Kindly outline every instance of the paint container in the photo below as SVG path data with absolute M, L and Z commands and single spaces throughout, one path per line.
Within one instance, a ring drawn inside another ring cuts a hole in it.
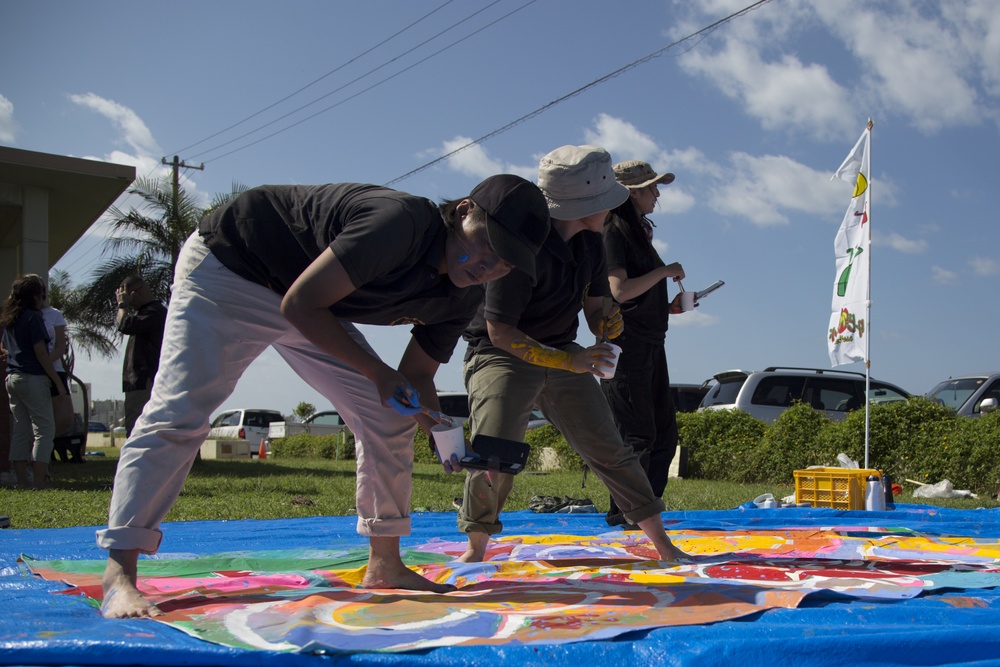
M 461 422 L 451 421 L 444 421 L 433 426 L 431 430 L 436 450 L 442 462 L 449 461 L 453 455 L 460 461 L 466 455 L 464 430 Z
M 885 502 L 885 493 L 880 478 L 876 475 L 870 475 L 867 479 L 865 498 L 865 509 L 869 511 L 883 511 L 886 509 Z
M 680 305 L 682 312 L 689 312 L 695 309 L 695 292 L 686 291 L 680 293 Z
M 622 349 L 621 347 L 613 343 L 606 342 L 602 344 L 610 349 L 614 356 L 610 361 L 612 365 L 611 369 L 604 370 L 598 369 L 595 373 L 595 375 L 603 379 L 610 379 L 614 377 L 617 365 Z

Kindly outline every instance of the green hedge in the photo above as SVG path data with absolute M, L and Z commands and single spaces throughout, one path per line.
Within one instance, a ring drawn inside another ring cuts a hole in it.
M 794 471 L 814 465 L 838 466 L 837 455 L 843 452 L 864 466 L 865 410 L 850 412 L 844 421 L 834 422 L 805 404 L 796 404 L 770 426 L 741 411 L 713 410 L 677 414 L 681 446 L 688 450 L 686 477 L 745 483 L 793 483 Z M 951 410 L 918 396 L 905 402 L 873 405 L 870 412 L 869 466 L 889 473 L 897 480 L 909 479 L 931 483 L 949 479 L 956 487 L 988 495 L 996 494 L 1000 485 L 1000 411 L 973 419 L 956 417 Z M 348 431 L 343 442 L 332 436 L 297 435 L 272 442 L 272 456 L 354 459 L 354 438 Z M 561 469 L 583 470 L 583 461 L 554 426 L 546 425 L 528 432 L 524 438 L 531 447 L 527 469 L 539 470 L 542 449 L 549 447 L 556 451 Z M 427 433 L 418 428 L 414 443 L 414 458 L 417 463 L 439 463 L 435 454 L 429 449 Z
M 307 434 L 299 434 L 282 438 L 278 438 L 271 441 L 271 456 L 275 458 L 320 458 L 334 460 L 350 460 L 355 458 L 354 435 L 346 428 L 341 435 L 333 436 L 319 436 Z
M 864 466 L 865 410 L 852 411 L 843 422 L 833 422 L 807 405 L 798 404 L 784 412 L 776 422 L 769 426 L 741 412 L 724 410 L 679 414 L 680 444 L 688 448 L 688 477 L 759 483 L 790 483 L 794 478 L 792 471 L 814 465 L 838 466 L 836 456 L 842 452 Z M 932 484 L 947 478 L 958 488 L 969 489 L 979 494 L 996 495 L 1000 481 L 1000 468 L 996 465 L 1000 451 L 1000 411 L 973 419 L 958 418 L 953 411 L 921 397 L 914 397 L 907 401 L 871 406 L 869 427 L 869 466 L 891 474 L 895 480 L 911 479 Z

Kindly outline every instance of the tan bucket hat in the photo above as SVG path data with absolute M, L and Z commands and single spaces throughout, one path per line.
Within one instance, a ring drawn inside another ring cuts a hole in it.
M 613 168 L 618 182 L 630 189 L 638 189 L 654 184 L 669 184 L 675 180 L 675 175 L 671 173 L 657 174 L 647 162 L 638 160 L 630 160 L 615 164 Z

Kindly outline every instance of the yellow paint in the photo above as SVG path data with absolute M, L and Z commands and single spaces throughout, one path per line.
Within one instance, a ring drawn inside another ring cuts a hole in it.
M 529 339 L 516 339 L 511 342 L 511 347 L 516 350 L 524 350 L 522 360 L 532 364 L 555 369 L 572 370 L 572 359 L 569 353 L 553 348 L 545 346 Z

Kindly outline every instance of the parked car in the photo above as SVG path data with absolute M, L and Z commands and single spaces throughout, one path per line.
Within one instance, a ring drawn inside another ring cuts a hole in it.
M 438 394 L 442 412 L 447 415 L 459 418 L 464 422 L 468 422 L 470 415 L 470 411 L 468 397 L 467 393 L 463 392 L 443 391 Z M 527 430 L 531 430 L 550 423 L 537 407 L 531 413 L 527 426 Z
M 267 438 L 269 450 L 269 440 L 300 434 L 306 434 L 322 436 L 333 435 L 338 435 L 347 428 L 343 419 L 336 410 L 328 410 L 315 413 L 302 422 L 288 422 L 283 419 L 279 421 L 273 421 L 269 424 Z
M 437 394 L 443 414 L 460 419 L 463 423 L 469 421 L 470 412 L 468 396 L 466 392 L 446 391 L 442 391 Z
M 303 423 L 328 426 L 336 426 L 342 429 L 347 427 L 344 420 L 336 410 L 319 411 L 307 418 Z
M 953 408 L 960 416 L 977 417 L 983 413 L 987 413 L 997 409 L 1000 402 L 1000 373 L 987 373 L 950 378 L 935 385 L 925 396 L 938 403 Z
M 235 409 L 222 412 L 212 421 L 208 439 L 224 440 L 229 439 L 238 439 L 247 440 L 251 446 L 251 452 L 255 451 L 261 440 L 268 436 L 269 425 L 273 422 L 285 421 L 283 416 L 279 411 L 260 409 Z
M 707 383 L 701 384 L 671 384 L 670 389 L 672 398 L 677 412 L 694 412 L 699 408 L 703 399 L 709 388 Z
M 108 425 L 100 421 L 94 420 L 89 420 L 88 423 L 87 431 L 92 432 L 100 432 L 102 433 L 110 431 Z
M 855 372 L 791 367 L 769 367 L 761 371 L 730 370 L 717 374 L 707 382 L 708 389 L 699 409 L 740 409 L 765 422 L 772 423 L 796 401 L 805 402 L 834 420 L 843 420 L 849 411 L 865 406 L 865 374 Z M 873 404 L 907 400 L 909 393 L 895 385 L 871 379 L 868 396 Z

